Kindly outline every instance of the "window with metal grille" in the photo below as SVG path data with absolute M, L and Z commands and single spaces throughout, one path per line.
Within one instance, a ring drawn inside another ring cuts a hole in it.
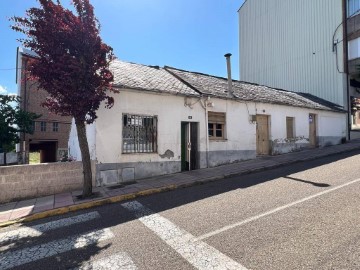
M 42 132 L 46 132 L 46 122 L 42 121 L 40 124 L 40 131 Z
M 208 129 L 209 139 L 212 140 L 220 139 L 225 139 L 225 125 L 226 117 L 225 113 L 213 112 L 208 112 Z
M 157 152 L 157 116 L 150 116 L 127 114 L 123 114 L 123 150 L 122 148 L 123 153 L 148 153 Z
M 287 135 L 287 139 L 290 139 L 295 138 L 294 127 L 294 117 L 286 117 L 286 127 Z

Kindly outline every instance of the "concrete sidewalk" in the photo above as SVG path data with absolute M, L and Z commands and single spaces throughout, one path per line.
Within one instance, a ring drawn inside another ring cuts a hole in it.
M 278 167 L 302 161 L 311 160 L 335 154 L 346 152 L 360 148 L 360 140 L 354 140 L 345 144 L 320 148 L 306 150 L 282 155 L 261 157 L 257 159 L 210 168 L 155 177 L 142 180 L 130 185 L 126 185 L 122 187 L 97 187 L 93 189 L 95 197 L 84 200 L 77 199 L 82 191 L 76 191 L 9 203 L 0 205 L 0 227 L 19 222 L 23 222 L 60 214 L 110 203 L 131 199 L 137 197 L 166 191 L 182 187 L 186 187 L 217 180 L 229 177 Z

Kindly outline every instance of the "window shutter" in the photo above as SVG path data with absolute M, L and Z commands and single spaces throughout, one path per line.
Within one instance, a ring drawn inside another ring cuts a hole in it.
M 292 117 L 286 117 L 286 121 L 287 137 L 288 139 L 293 138 L 294 138 L 294 118 Z
M 208 122 L 210 123 L 214 123 L 225 124 L 225 113 L 215 112 L 208 112 Z

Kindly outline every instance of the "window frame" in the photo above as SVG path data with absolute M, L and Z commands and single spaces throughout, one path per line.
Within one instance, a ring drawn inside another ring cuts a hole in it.
M 219 112 L 209 111 L 208 114 L 208 136 L 209 140 L 213 141 L 220 140 L 226 140 L 226 113 L 224 112 Z M 221 136 L 218 136 L 216 132 L 221 131 Z M 211 129 L 213 135 L 210 134 Z M 219 128 L 218 124 L 219 125 L 221 126 Z
M 34 133 L 36 130 L 36 121 L 32 121 L 31 124 L 30 128 L 32 133 Z
M 158 115 L 148 115 L 129 113 L 122 113 L 122 154 L 150 154 L 157 153 L 158 145 L 157 139 L 158 131 Z M 126 144 L 128 140 L 132 140 L 135 142 L 132 144 Z M 131 138 L 125 138 L 127 133 L 134 133 L 127 135 Z M 127 122 L 125 124 L 125 116 Z
M 59 132 L 59 122 L 53 122 L 52 125 L 52 131 L 55 132 Z
M 46 132 L 47 126 L 47 122 L 45 121 L 41 121 L 40 124 L 40 131 L 42 132 Z
M 349 18 L 357 14 L 359 14 L 360 10 L 360 0 L 347 0 L 347 18 Z

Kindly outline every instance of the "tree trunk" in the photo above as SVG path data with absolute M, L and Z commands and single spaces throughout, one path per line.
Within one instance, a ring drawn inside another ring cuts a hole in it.
M 75 119 L 76 126 L 77 130 L 79 144 L 82 158 L 83 168 L 84 183 L 83 186 L 83 198 L 88 197 L 92 195 L 92 180 L 91 163 L 89 149 L 86 133 L 86 127 L 84 121 L 80 120 L 79 121 Z

